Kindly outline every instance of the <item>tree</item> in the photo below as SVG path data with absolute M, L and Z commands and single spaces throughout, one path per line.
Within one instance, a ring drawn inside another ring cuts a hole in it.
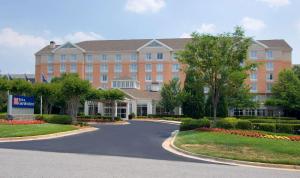
M 285 111 L 289 113 L 290 115 L 299 117 L 300 113 L 300 80 L 297 76 L 292 70 L 287 69 L 280 72 L 279 75 L 278 81 L 275 82 L 272 88 L 272 94 L 271 98 L 268 99 L 265 104 L 267 105 L 276 106 L 282 107 Z
M 294 65 L 292 69 L 295 74 L 296 74 L 299 79 L 300 79 L 300 65 Z
M 180 86 L 180 83 L 178 79 L 172 79 L 168 84 L 164 84 L 161 91 L 161 98 L 162 96 L 160 103 L 161 106 L 166 109 L 167 112 L 173 112 L 173 110 L 177 107 L 181 105 L 182 98 L 182 94 Z
M 211 97 L 213 108 L 213 116 L 216 120 L 217 112 L 217 108 L 220 98 L 221 89 L 223 91 L 225 98 L 229 93 L 225 93 L 231 84 L 230 76 L 233 72 L 237 72 L 244 73 L 249 69 L 249 65 L 241 65 L 247 57 L 247 52 L 249 47 L 251 43 L 251 38 L 245 37 L 244 32 L 240 27 L 237 27 L 233 33 L 226 33 L 215 36 L 207 34 L 200 34 L 196 32 L 192 34 L 192 41 L 186 45 L 185 49 L 177 54 L 180 61 L 188 66 L 188 70 L 191 70 L 204 79 L 204 85 L 208 87 L 211 93 L 212 97 Z M 245 81 L 240 81 L 241 84 Z
M 32 95 L 33 91 L 33 88 L 31 83 L 27 81 L 20 79 L 12 79 L 14 80 L 9 80 L 8 83 L 8 88 L 11 94 L 16 95 Z
M 115 111 L 115 108 L 117 104 L 117 101 L 123 100 L 125 96 L 125 95 L 121 90 L 115 89 L 111 89 L 109 90 L 104 90 L 101 97 L 103 96 L 104 101 L 110 104 L 111 104 L 112 108 L 112 118 L 114 121 L 116 113 Z
M 194 118 L 202 118 L 204 115 L 204 109 L 205 101 L 203 80 L 193 73 L 193 71 L 187 71 L 186 73 L 186 77 L 183 90 L 184 94 L 183 102 L 182 103 L 182 110 L 184 115 Z
M 7 80 L 4 78 L 0 78 L 0 112 L 4 112 L 6 110 L 7 106 L 7 92 L 9 87 L 8 84 L 8 80 Z
M 51 106 L 48 105 L 53 105 L 53 103 L 51 103 L 51 97 L 54 97 L 55 92 L 54 90 L 54 86 L 50 83 L 37 83 L 33 85 L 33 92 L 36 99 L 42 97 L 43 102 L 43 106 L 39 109 L 43 109 L 44 112 L 42 113 L 48 114 L 50 113 L 49 110 L 51 111 Z M 54 103 L 53 99 L 52 100 Z M 50 110 L 49 108 L 50 106 Z
M 85 96 L 87 94 L 91 87 L 89 82 L 85 80 L 81 80 L 78 76 L 78 75 L 73 74 L 69 74 L 65 76 L 64 76 L 61 82 L 61 86 L 60 90 L 61 94 L 65 97 L 66 101 L 67 109 L 68 114 L 72 117 L 72 122 L 75 123 L 77 122 L 77 116 L 78 110 L 80 103 L 81 98 Z

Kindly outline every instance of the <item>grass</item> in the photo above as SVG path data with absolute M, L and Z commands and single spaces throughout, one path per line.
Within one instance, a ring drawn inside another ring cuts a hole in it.
M 216 157 L 238 160 L 269 163 L 280 164 L 300 165 L 300 142 L 296 142 L 283 140 L 274 140 L 263 138 L 256 138 L 234 135 L 219 133 L 210 132 L 188 131 L 178 133 L 174 144 L 178 147 L 187 151 L 199 154 Z
M 49 134 L 68 131 L 78 129 L 72 125 L 67 125 L 51 124 L 45 123 L 47 124 L 43 124 L 23 125 L 0 125 L 0 138 L 11 137 L 17 137 L 32 136 Z

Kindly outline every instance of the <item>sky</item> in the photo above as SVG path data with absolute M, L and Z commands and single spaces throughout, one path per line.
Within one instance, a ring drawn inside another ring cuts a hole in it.
M 246 35 L 252 37 L 257 40 L 266 39 L 284 39 L 290 44 L 293 49 L 292 64 L 300 64 L 300 0 L 294 0 L 184 0 L 46 0 L 0 0 L 0 70 L 1 74 L 28 73 L 34 73 L 35 60 L 34 53 L 46 45 L 52 40 L 59 44 L 67 42 L 77 42 L 85 40 L 135 39 L 140 38 L 173 38 L 188 37 L 193 32 L 218 34 L 220 33 L 233 31 L 234 27 L 238 25 L 243 27 L 246 31 Z

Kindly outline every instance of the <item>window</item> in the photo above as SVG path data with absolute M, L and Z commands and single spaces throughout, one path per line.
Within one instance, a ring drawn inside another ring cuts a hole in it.
M 156 79 L 156 81 L 161 82 L 163 82 L 163 75 L 161 74 L 157 74 Z
M 101 78 L 100 78 L 102 83 L 107 83 L 108 79 L 108 75 L 106 74 L 101 74 Z
M 145 60 L 151 60 L 152 58 L 151 53 L 146 53 L 145 58 Z
M 120 64 L 115 64 L 115 72 L 122 72 L 122 65 Z
M 65 63 L 66 61 L 66 55 L 62 54 L 64 55 L 61 55 L 61 63 Z
M 130 72 L 137 72 L 137 64 L 135 63 L 131 64 L 130 65 Z
M 137 54 L 136 53 L 132 53 L 131 56 L 131 61 L 137 61 Z
M 267 87 L 266 90 L 267 92 L 271 92 L 272 88 L 272 83 L 267 83 Z
M 156 67 L 156 71 L 159 72 L 163 72 L 163 64 L 157 64 Z
M 254 50 L 250 52 L 250 59 L 257 59 L 257 51 Z
M 93 56 L 91 55 L 87 55 L 87 57 L 86 61 L 89 63 L 93 62 Z
M 158 60 L 162 60 L 163 58 L 163 53 L 157 53 L 157 58 Z
M 269 51 L 266 51 L 266 58 L 269 59 L 273 59 L 273 52 L 271 50 L 267 50 Z
M 177 60 L 177 56 L 176 53 L 172 53 L 172 60 Z
M 60 65 L 60 72 L 62 73 L 66 72 L 66 64 L 62 63 Z
M 180 67 L 179 64 L 173 64 L 172 67 L 172 72 L 179 72 Z
M 274 80 L 273 79 L 273 73 L 267 73 L 266 75 L 266 79 L 270 81 Z
M 72 54 L 71 57 L 71 62 L 77 62 L 77 55 L 76 54 Z
M 149 84 L 146 84 L 145 89 L 148 91 L 152 90 L 151 89 L 151 84 L 147 83 Z
M 54 61 L 54 56 L 52 55 L 48 55 L 48 63 L 53 63 Z
M 250 92 L 257 92 L 257 84 L 255 83 L 251 83 L 251 87 Z
M 151 72 L 152 70 L 152 64 L 145 64 L 145 71 L 147 72 Z
M 53 73 L 53 65 L 52 64 L 48 64 L 47 69 L 48 67 L 48 73 Z
M 121 62 L 121 54 L 116 54 L 115 59 L 116 62 Z
M 151 73 L 147 73 L 145 79 L 147 81 L 152 81 L 152 78 Z
M 90 81 L 90 83 L 93 79 L 93 77 L 91 73 L 87 73 L 89 74 L 86 74 L 86 80 Z
M 85 69 L 87 73 L 88 72 L 90 72 L 88 73 L 93 72 L 93 65 L 91 64 L 87 64 Z
M 257 80 L 257 73 L 251 73 L 250 76 L 250 80 Z
M 137 80 L 137 74 L 135 73 L 131 73 L 131 79 L 136 80 Z
M 101 64 L 100 67 L 100 71 L 101 73 L 106 72 L 104 73 L 108 72 L 108 65 L 106 64 Z
M 267 62 L 266 65 L 266 70 L 268 71 L 273 70 L 273 63 L 271 62 Z
M 72 63 L 71 66 L 71 70 L 69 70 L 73 73 L 76 73 L 77 71 L 77 64 L 76 63 Z
M 107 62 L 107 55 L 105 54 L 104 53 L 101 57 L 101 61 L 103 62 Z

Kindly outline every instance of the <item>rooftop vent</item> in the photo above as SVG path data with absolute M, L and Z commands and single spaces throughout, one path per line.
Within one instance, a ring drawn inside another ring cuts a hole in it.
M 50 48 L 52 48 L 52 49 L 56 47 L 55 41 L 50 41 Z

